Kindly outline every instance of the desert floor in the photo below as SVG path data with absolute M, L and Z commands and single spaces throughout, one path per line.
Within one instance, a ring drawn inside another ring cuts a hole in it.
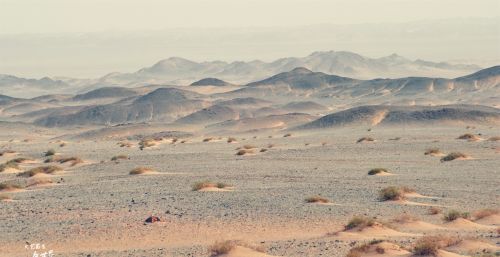
M 32 256 L 25 248 L 26 243 L 42 243 L 57 256 L 209 256 L 208 247 L 217 241 L 238 240 L 264 249 L 267 255 L 240 248 L 225 256 L 345 256 L 352 247 L 376 238 L 384 239 L 409 248 L 421 236 L 443 234 L 478 240 L 497 249 L 500 242 L 498 227 L 500 223 L 497 215 L 488 219 L 445 223 L 442 215 L 450 210 L 470 212 L 486 208 L 499 209 L 500 161 L 500 141 L 485 140 L 493 136 L 500 136 L 499 128 L 477 126 L 471 130 L 463 126 L 409 126 L 375 127 L 369 132 L 366 127 L 339 128 L 315 131 L 291 131 L 292 137 L 282 137 L 286 132 L 271 131 L 240 135 L 217 135 L 215 140 L 203 142 L 208 135 L 186 138 L 173 143 L 168 139 L 141 151 L 134 140 L 130 140 L 132 147 L 121 147 L 116 143 L 127 140 L 98 139 L 72 139 L 66 135 L 76 131 L 12 127 L 3 127 L 0 137 L 0 151 L 10 149 L 16 151 L 0 157 L 0 164 L 19 156 L 34 160 L 20 164 L 20 169 L 0 172 L 0 182 L 27 183 L 28 179 L 15 174 L 34 167 L 53 164 L 44 164 L 43 152 L 53 148 L 59 156 L 78 156 L 85 162 L 73 166 L 57 163 L 65 169 L 52 175 L 40 176 L 39 180 L 50 178 L 54 183 L 1 193 L 13 199 L 0 202 L 0 257 Z M 404 201 L 379 201 L 379 190 L 389 186 L 408 186 L 423 196 L 411 197 Z M 340 232 L 353 216 L 375 217 L 383 226 L 362 231 Z M 426 149 L 438 147 L 443 153 L 460 152 L 467 154 L 470 159 L 441 162 L 440 157 L 424 155 Z M 232 186 L 221 190 L 192 191 L 193 184 L 202 181 L 222 182 Z M 395 224 L 390 220 L 405 213 L 420 218 L 420 224 Z M 129 175 L 129 171 L 142 165 L 158 171 L 143 175 Z M 482 140 L 470 142 L 456 138 L 465 133 L 481 133 Z M 238 156 L 235 149 L 244 145 L 255 146 L 254 154 Z M 389 176 L 368 176 L 368 170 L 381 167 L 394 174 Z M 305 198 L 320 195 L 330 200 L 327 204 L 306 203 Z M 472 249 L 449 250 L 449 254 L 473 255 L 482 248 Z M 145 219 L 152 215 L 160 217 L 161 222 L 146 224 Z M 375 142 L 355 143 L 362 136 L 374 137 Z M 444 213 L 433 215 L 428 214 L 430 206 L 438 207 Z M 130 158 L 111 162 L 112 156 L 126 155 Z M 229 136 L 237 138 L 237 143 L 226 143 Z M 260 152 L 260 148 L 268 148 L 268 144 L 275 144 L 265 152 Z

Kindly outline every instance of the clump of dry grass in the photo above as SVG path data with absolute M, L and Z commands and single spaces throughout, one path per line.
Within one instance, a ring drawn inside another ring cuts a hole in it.
M 5 163 L 0 165 L 0 172 L 2 172 L 8 169 L 19 169 L 19 164 L 29 160 L 30 159 L 24 158 L 16 158 L 11 160 L 10 160 L 6 162 Z
M 453 221 L 459 218 L 468 219 L 470 218 L 470 214 L 467 212 L 460 212 L 456 210 L 450 210 L 449 212 L 444 215 L 443 219 L 448 222 L 449 222 Z
M 58 162 L 62 164 L 65 163 L 70 162 L 70 166 L 74 166 L 78 164 L 83 163 L 83 160 L 81 158 L 77 157 L 63 157 L 59 159 Z
M 357 143 L 368 142 L 374 142 L 375 140 L 374 138 L 370 137 L 362 137 L 358 139 L 357 142 Z
M 252 149 L 240 149 L 242 150 L 238 150 L 236 154 L 237 155 L 242 156 L 248 154 L 253 154 L 254 152 L 254 150 Z
M 0 191 L 12 191 L 21 189 L 24 188 L 20 185 L 8 182 L 3 182 L 5 183 L 0 183 Z
M 441 155 L 442 153 L 439 148 L 430 148 L 426 150 L 424 154 L 425 155 L 429 155 L 433 156 L 437 155 Z
M 306 203 L 327 203 L 331 202 L 326 198 L 318 195 L 314 196 L 312 196 L 305 199 Z
M 201 190 L 205 188 L 217 188 L 221 189 L 225 188 L 230 187 L 230 185 L 225 183 L 218 182 L 216 183 L 208 181 L 204 181 L 202 182 L 198 182 L 192 185 L 192 191 L 197 191 Z
M 216 138 L 212 137 L 207 137 L 209 138 L 205 138 L 201 141 L 205 142 L 209 142 L 214 140 Z
M 482 210 L 475 211 L 473 214 L 474 219 L 477 220 L 487 217 L 499 214 L 500 212 L 500 210 L 496 209 L 480 209 Z
M 369 251 L 371 246 L 384 242 L 383 240 L 379 240 L 375 239 L 367 243 L 365 243 L 359 246 L 357 246 L 351 249 L 350 250 L 346 256 L 347 257 L 359 257 L 368 252 Z M 375 250 L 378 254 L 383 254 L 385 253 L 385 249 L 381 247 L 376 247 Z
M 391 186 L 383 189 L 379 192 L 379 196 L 380 200 L 385 201 L 389 201 L 389 200 L 393 201 L 398 200 L 404 200 L 405 198 L 405 194 L 414 192 L 414 190 L 410 188 L 406 187 L 399 187 Z
M 436 215 L 441 213 L 443 211 L 439 208 L 434 206 L 431 206 L 428 210 L 428 214 L 431 215 Z
M 500 141 L 500 136 L 493 136 L 489 138 L 488 141 Z
M 345 230 L 357 229 L 361 230 L 367 227 L 370 227 L 375 225 L 375 219 L 366 217 L 356 216 L 352 218 L 345 227 Z
M 49 157 L 47 156 L 52 156 L 56 154 L 56 151 L 54 149 L 51 149 L 47 150 L 44 154 L 44 156 Z
M 467 133 L 465 134 L 464 134 L 458 137 L 457 139 L 472 141 L 477 141 L 481 139 L 479 136 L 468 133 Z
M 34 176 L 38 174 L 52 174 L 58 171 L 62 171 L 63 170 L 62 168 L 58 166 L 51 165 L 49 166 L 44 166 L 36 167 L 24 172 L 18 174 L 17 176 L 27 177 L 31 177 Z
M 417 256 L 439 256 L 439 250 L 456 244 L 460 242 L 461 238 L 442 235 L 438 235 L 436 236 L 425 236 L 416 241 L 412 250 L 413 254 Z
M 284 137 L 290 137 L 293 135 L 290 133 L 288 133 L 283 136 Z
M 228 137 L 227 142 L 228 143 L 238 142 L 236 141 L 238 140 L 234 137 Z
M 59 144 L 59 148 L 60 146 L 61 148 L 67 145 L 65 144 L 67 143 L 62 142 L 64 143 Z
M 142 150 L 146 148 L 151 147 L 156 145 L 157 140 L 153 139 L 145 139 L 141 140 L 138 144 L 139 144 L 139 149 Z
M 172 138 L 171 143 L 172 144 L 174 144 L 180 139 L 176 138 Z
M 151 172 L 155 171 L 154 170 L 154 169 L 147 167 L 137 167 L 133 169 L 128 173 L 131 175 L 138 175 L 145 174 Z
M 240 246 L 252 249 L 258 252 L 260 252 L 264 253 L 265 249 L 262 247 L 258 247 L 247 244 L 241 241 L 235 240 L 228 240 L 224 241 L 218 241 L 213 244 L 209 246 L 208 250 L 210 254 L 210 257 L 214 257 L 222 255 L 228 254 L 238 246 Z
M 128 142 L 118 142 L 117 144 L 121 147 L 125 147 L 129 148 L 132 147 L 132 143 Z
M 118 156 L 113 156 L 111 159 L 111 161 L 116 161 L 129 159 L 130 158 L 126 155 L 116 155 Z
M 269 150 L 265 148 L 261 148 L 259 152 L 265 152 Z
M 368 173 L 368 175 L 374 175 L 382 173 L 387 173 L 388 171 L 387 169 L 383 168 L 373 168 L 375 169 L 371 169 Z
M 183 140 L 179 143 L 183 144 L 189 142 L 187 140 Z
M 467 155 L 460 152 L 453 152 L 449 154 L 440 159 L 441 162 L 452 161 L 456 159 L 464 159 L 469 157 Z

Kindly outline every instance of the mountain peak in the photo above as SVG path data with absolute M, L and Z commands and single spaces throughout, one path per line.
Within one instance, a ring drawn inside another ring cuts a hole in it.
M 302 67 L 297 67 L 290 71 L 290 73 L 297 74 L 308 74 L 313 73 L 312 71 L 306 68 Z

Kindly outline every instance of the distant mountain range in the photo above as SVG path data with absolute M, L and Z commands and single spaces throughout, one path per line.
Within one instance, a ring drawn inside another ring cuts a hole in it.
M 289 71 L 295 68 L 300 67 L 316 72 L 320 72 L 358 79 L 395 78 L 415 76 L 451 78 L 466 75 L 481 69 L 478 65 L 455 64 L 417 60 L 413 61 L 395 54 L 379 58 L 369 58 L 355 53 L 343 51 L 327 51 L 325 52 L 315 52 L 305 57 L 292 57 L 279 59 L 271 62 L 265 62 L 257 60 L 248 62 L 238 61 L 229 63 L 221 61 L 201 62 L 196 62 L 177 57 L 169 58 L 158 62 L 150 67 L 143 68 L 134 73 L 111 73 L 96 79 L 49 78 L 35 79 L 28 79 L 7 75 L 0 75 L 0 94 L 21 97 L 34 97 L 45 94 L 83 93 L 90 90 L 102 87 L 134 87 L 154 84 L 185 85 L 193 84 L 193 86 L 207 85 L 220 86 L 234 84 L 241 85 L 266 78 L 278 73 Z

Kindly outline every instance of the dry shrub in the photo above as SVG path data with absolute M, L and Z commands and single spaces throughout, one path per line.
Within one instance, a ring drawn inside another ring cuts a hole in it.
M 62 143 L 58 146 L 61 147 L 67 146 L 66 145 L 66 143 Z
M 322 142 L 321 144 L 322 146 L 326 146 L 327 144 L 327 142 Z
M 316 196 L 312 196 L 305 199 L 306 202 L 309 203 L 328 203 L 330 202 L 327 198 L 317 195 Z
M 172 138 L 171 143 L 174 144 L 178 141 L 178 138 Z
M 179 143 L 183 144 L 187 142 L 187 140 L 183 140 Z
M 62 171 L 63 170 L 62 168 L 58 166 L 51 165 L 49 166 L 44 166 L 36 167 L 24 172 L 18 174 L 17 176 L 27 177 L 31 177 L 34 176 L 38 174 L 52 174 L 58 171 Z
M 371 169 L 368 173 L 368 175 L 374 175 L 386 172 L 388 172 L 388 170 L 384 168 L 373 168 L 375 169 Z
M 205 138 L 204 137 L 203 142 L 209 142 L 215 139 L 212 137 L 207 137 L 209 138 Z
M 83 163 L 83 160 L 81 158 L 77 157 L 63 157 L 59 159 L 58 162 L 62 164 L 65 163 L 70 162 L 70 166 L 75 166 L 75 165 Z
M 255 149 L 256 147 L 252 145 L 247 145 L 249 144 L 245 145 L 241 148 L 246 149 Z
M 431 215 L 436 215 L 441 213 L 443 211 L 439 208 L 434 206 L 431 206 L 428 210 L 428 214 Z
M 222 255 L 227 254 L 235 248 L 235 247 L 240 246 L 252 249 L 256 251 L 264 253 L 265 251 L 264 247 L 250 245 L 244 242 L 237 240 L 228 240 L 224 241 L 218 241 L 211 245 L 208 249 L 210 256 L 210 257 L 214 257 Z
M 359 246 L 357 246 L 351 249 L 350 250 L 346 256 L 349 257 L 359 257 L 368 252 L 369 251 L 371 246 L 381 243 L 384 240 L 379 240 L 375 239 L 367 243 L 365 243 Z M 383 254 L 385 253 L 385 249 L 379 246 L 378 245 L 375 249 L 375 251 L 379 254 Z
M 382 201 L 395 200 L 404 200 L 405 198 L 405 194 L 408 193 L 414 192 L 415 191 L 407 187 L 399 187 L 391 186 L 383 189 L 379 192 L 379 197 Z
M 112 156 L 111 161 L 125 160 L 130 158 L 126 155 L 118 155 L 113 157 Z
M 357 141 L 357 143 L 366 142 L 374 142 L 375 140 L 374 138 L 370 137 L 361 137 L 363 138 L 359 138 Z
M 241 156 L 248 154 L 253 154 L 254 152 L 254 150 L 252 149 L 242 149 L 240 150 L 235 154 Z
M 44 156 L 49 157 L 47 156 L 52 156 L 56 154 L 56 151 L 54 149 L 51 149 L 47 150 L 44 154 Z
M 441 157 L 441 162 L 452 161 L 456 159 L 463 158 L 467 158 L 469 157 L 465 154 L 458 152 L 453 152 L 447 155 L 442 158 Z
M 424 154 L 425 155 L 439 155 L 443 153 L 439 150 L 441 149 L 435 148 L 430 148 L 426 150 Z
M 454 237 L 442 235 L 435 236 L 425 236 L 416 241 L 412 251 L 414 255 L 421 256 L 427 255 L 432 256 L 438 256 L 438 249 L 445 248 L 457 244 L 462 240 L 457 237 Z
M 133 169 L 128 173 L 131 175 L 138 175 L 148 173 L 154 171 L 154 169 L 147 167 L 137 167 Z
M 260 151 L 261 152 L 265 152 L 269 150 L 265 148 L 261 148 Z
M 366 217 L 356 216 L 352 218 L 345 227 L 345 230 L 357 229 L 361 230 L 367 227 L 370 227 L 375 225 L 375 219 Z
M 480 137 L 479 136 L 468 133 L 467 133 L 465 134 L 464 134 L 458 137 L 457 139 L 467 140 L 470 141 L 475 141 L 480 140 Z
M 473 214 L 474 219 L 477 220 L 494 215 L 496 215 L 500 213 L 500 210 L 496 209 L 480 209 L 482 210 L 475 211 Z
M 209 188 L 214 187 L 222 189 L 225 188 L 229 187 L 230 185 L 223 183 L 220 182 L 216 183 L 208 181 L 204 181 L 202 182 L 198 182 L 192 185 L 192 191 L 198 191 L 205 188 Z
M 449 222 L 453 221 L 459 218 L 468 219 L 470 218 L 470 214 L 467 212 L 460 212 L 456 210 L 450 210 L 449 212 L 444 215 L 443 219 L 448 222 Z
M 129 148 L 132 147 L 132 143 L 128 142 L 118 142 L 118 145 L 121 147 L 125 147 Z
M 229 137 L 227 140 L 227 143 L 230 143 L 237 142 L 237 139 L 233 137 Z
M 290 137 L 293 135 L 290 133 L 288 133 L 283 136 L 284 137 Z
M 0 165 L 0 172 L 2 172 L 8 169 L 19 169 L 19 164 L 25 162 L 29 160 L 30 159 L 24 158 L 17 158 L 10 160 L 6 162 L 5 163 Z

